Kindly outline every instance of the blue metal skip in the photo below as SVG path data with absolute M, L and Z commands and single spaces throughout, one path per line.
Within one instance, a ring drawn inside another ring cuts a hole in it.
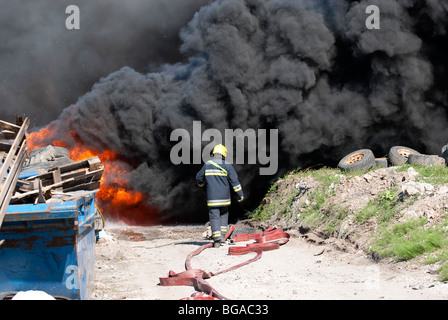
M 0 232 L 0 240 L 5 240 L 0 246 L 0 293 L 33 290 L 41 290 L 53 296 L 68 299 L 89 299 L 93 288 L 95 255 L 95 198 L 96 191 L 81 195 L 72 201 L 38 204 L 9 205 Z

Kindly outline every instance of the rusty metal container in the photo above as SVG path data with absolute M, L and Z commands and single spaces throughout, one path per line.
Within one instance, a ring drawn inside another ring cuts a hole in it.
M 96 239 L 94 226 L 96 210 L 94 197 L 96 192 L 92 191 L 73 196 L 74 200 L 40 204 L 9 205 L 0 232 L 0 293 L 13 293 L 21 291 L 36 290 L 43 291 L 57 298 L 68 299 L 89 299 L 92 290 L 94 278 L 95 246 Z

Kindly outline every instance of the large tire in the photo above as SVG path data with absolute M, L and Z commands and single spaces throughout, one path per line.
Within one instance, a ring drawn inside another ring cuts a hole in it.
M 374 166 L 375 162 L 375 157 L 373 153 L 370 149 L 362 149 L 353 152 L 347 155 L 339 161 L 338 167 L 342 170 L 349 171 L 363 171 L 368 170 Z
M 410 154 L 408 159 L 408 163 L 413 165 L 428 166 L 435 165 L 444 166 L 445 164 L 445 159 L 437 155 L 416 154 Z
M 384 168 L 388 167 L 388 162 L 387 158 L 376 158 L 375 161 L 375 167 L 378 168 Z
M 402 146 L 393 146 L 389 151 L 388 159 L 392 165 L 397 166 L 402 165 L 407 163 L 410 154 L 420 154 L 419 152 L 415 150 L 408 147 Z
M 447 147 L 448 145 L 444 145 L 441 150 L 441 154 L 440 157 L 444 158 L 446 163 L 448 164 L 448 152 Z

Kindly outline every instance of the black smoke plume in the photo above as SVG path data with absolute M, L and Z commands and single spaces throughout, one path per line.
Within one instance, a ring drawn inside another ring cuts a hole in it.
M 65 109 L 51 125 L 59 129 L 59 139 L 69 143 L 66 133 L 73 128 L 85 144 L 100 150 L 107 148 L 133 160 L 134 169 L 130 174 L 130 185 L 150 196 L 151 204 L 159 209 L 165 218 L 206 217 L 203 196 L 194 185 L 194 176 L 200 165 L 173 165 L 169 160 L 171 130 L 185 128 L 191 132 L 193 120 L 200 120 L 204 128 L 279 129 L 279 165 L 278 176 L 299 166 L 304 167 L 317 163 L 334 165 L 346 154 L 359 148 L 371 148 L 378 157 L 384 156 L 392 145 L 405 145 L 426 153 L 439 153 L 447 138 L 447 109 L 448 4 L 437 0 L 417 1 L 366 0 L 359 1 L 337 0 L 218 0 L 201 7 L 180 33 L 181 42 L 180 49 L 184 62 L 162 64 L 159 70 L 152 72 L 140 72 L 130 67 L 124 67 L 104 77 L 74 104 Z M 236 165 L 237 170 L 250 204 L 255 205 L 263 194 L 260 181 L 265 188 L 277 177 L 259 177 L 257 165 Z M 366 6 L 374 4 L 380 8 L 380 30 L 366 28 Z
M 38 127 L 46 125 L 58 117 L 64 108 L 76 102 L 79 97 L 87 92 L 101 78 L 125 66 L 145 73 L 159 68 L 159 64 L 180 62 L 184 59 L 178 49 L 181 43 L 178 33 L 200 7 L 206 4 L 207 0 L 65 0 L 58 1 L 48 0 L 24 0 L 18 1 L 0 0 L 0 100 L 3 119 L 14 119 L 17 112 L 27 115 L 31 120 L 31 125 Z M 65 8 L 70 5 L 77 5 L 80 11 L 80 30 L 68 30 L 65 25 L 68 15 Z

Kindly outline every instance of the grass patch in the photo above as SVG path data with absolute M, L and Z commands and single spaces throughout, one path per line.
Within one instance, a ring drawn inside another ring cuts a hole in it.
M 397 216 L 399 212 L 398 208 L 401 203 L 398 197 L 396 188 L 390 190 L 386 190 L 382 193 L 378 195 L 375 199 L 370 200 L 368 204 L 363 208 L 355 214 L 355 221 L 360 224 L 364 223 L 372 217 L 376 216 L 379 223 L 386 222 L 393 218 Z
M 448 262 L 446 262 L 448 260 L 445 260 L 445 263 L 439 268 L 439 273 L 441 281 L 446 282 L 448 282 Z
M 332 183 L 336 183 L 340 178 L 340 171 L 341 170 L 332 168 L 325 167 L 318 170 L 309 172 L 305 171 L 304 173 L 306 173 L 314 178 L 321 183 L 323 189 L 328 189 L 329 187 Z
M 251 219 L 255 220 L 256 221 L 265 221 L 272 217 L 275 213 L 276 208 L 280 200 L 281 199 L 277 199 L 274 201 L 270 202 L 266 204 L 262 203 L 253 211 L 252 212 L 248 212 L 247 216 Z
M 424 254 L 432 252 L 436 250 L 442 249 L 448 245 L 448 240 L 446 232 L 439 226 L 428 228 L 423 227 L 427 219 L 421 218 L 400 223 L 396 223 L 382 231 L 377 239 L 374 240 L 370 249 L 385 257 L 391 257 L 398 261 L 402 261 L 409 260 Z
M 448 166 L 421 166 L 405 164 L 398 168 L 397 167 L 397 172 L 401 172 L 406 171 L 412 166 L 420 175 L 416 180 L 417 181 L 430 183 L 437 184 L 441 184 L 448 183 Z
M 435 255 L 431 255 L 423 261 L 425 262 L 423 263 L 429 264 L 433 264 L 438 262 L 442 262 L 442 263 L 438 270 L 439 274 L 440 280 L 444 282 L 448 282 L 448 248 L 444 248 L 444 249 L 438 251 Z
M 292 204 L 299 192 L 295 189 L 286 195 L 286 198 L 282 199 L 280 195 L 277 194 L 279 181 L 295 179 L 299 181 L 307 176 L 311 176 L 320 183 L 319 187 L 309 194 L 307 194 L 309 204 L 301 215 L 301 219 L 308 223 L 312 224 L 313 226 L 317 224 L 314 220 L 322 221 L 320 216 L 323 210 L 322 209 L 330 191 L 329 187 L 332 183 L 336 183 L 339 179 L 340 169 L 324 167 L 318 170 L 308 169 L 302 170 L 298 169 L 288 172 L 270 187 L 265 196 L 265 199 L 268 199 L 268 203 L 262 203 L 254 210 L 246 215 L 252 219 L 258 221 L 266 221 L 275 214 L 284 217 L 290 217 L 292 213 Z

